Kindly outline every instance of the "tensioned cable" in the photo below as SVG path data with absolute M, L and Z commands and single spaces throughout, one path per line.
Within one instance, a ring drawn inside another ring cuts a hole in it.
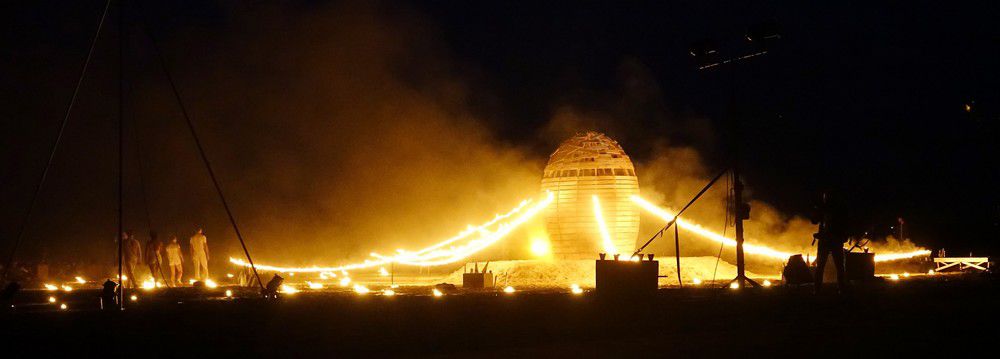
M 150 208 L 145 183 L 143 160 L 143 154 L 139 140 L 138 131 L 138 121 L 135 110 L 134 102 L 130 108 L 131 112 L 130 118 L 131 118 L 130 136 L 133 140 L 139 182 L 146 223 L 150 238 L 150 243 L 146 245 L 151 244 L 154 231 L 151 219 Z M 157 265 L 161 278 L 166 278 L 162 269 L 162 262 Z M 129 85 L 130 93 L 133 87 Z M 142 257 L 145 257 L 144 252 Z M 157 252 L 157 257 L 160 255 Z M 148 261 L 148 258 L 143 259 Z M 150 249 L 147 247 L 147 251 Z
M 669 222 L 633 253 L 630 257 L 634 257 L 644 250 L 654 239 L 661 235 L 675 223 L 682 213 L 688 209 L 692 205 L 719 179 L 729 170 L 728 168 L 723 170 L 717 175 L 700 191 L 675 215 L 673 219 Z
M 0 282 L 6 281 L 7 276 L 13 259 L 20 244 L 22 242 L 25 231 L 37 203 L 37 199 L 40 192 L 46 179 L 65 130 L 77 97 L 90 63 L 111 4 L 111 0 L 107 0 L 104 7 L 101 17 L 87 53 L 84 63 L 60 125 L 55 141 L 52 146 L 46 164 L 38 181 L 21 225 L 18 232 L 14 245 L 7 259 L 2 278 L 0 278 Z
M 143 16 L 141 16 L 141 21 L 145 34 L 149 37 L 151 44 L 176 100 L 198 150 L 200 156 L 212 181 L 215 189 L 222 203 L 231 224 L 260 287 L 262 291 L 265 289 L 238 226 L 202 145 L 186 107 L 183 102 L 178 89 L 161 50 L 158 45 L 155 37 L 149 27 Z M 140 4 L 140 12 L 144 12 Z

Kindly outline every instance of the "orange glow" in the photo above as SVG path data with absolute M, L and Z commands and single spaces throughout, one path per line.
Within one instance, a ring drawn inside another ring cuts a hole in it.
M 601 246 L 608 255 L 618 254 L 617 249 L 613 242 L 602 213 L 602 209 L 597 194 L 592 196 L 595 220 L 597 223 L 602 240 L 602 244 Z
M 692 232 L 704 238 L 729 246 L 736 246 L 735 240 L 726 237 L 683 219 L 677 219 L 676 224 L 681 228 Z M 745 253 L 750 254 L 763 256 L 784 261 L 794 253 L 779 251 L 763 245 L 753 244 L 745 242 L 743 245 Z M 880 262 L 911 258 L 929 255 L 931 251 L 924 249 L 920 249 L 915 251 L 900 253 L 880 253 L 875 255 L 875 261 Z M 658 207 L 638 196 L 632 196 L 631 199 L 641 207 L 667 221 L 673 220 L 674 214 L 664 209 Z
M 488 247 L 504 238 L 512 231 L 536 215 L 553 201 L 555 196 L 551 193 L 547 193 L 546 198 L 539 202 L 529 207 L 531 200 L 526 200 L 507 214 L 497 216 L 483 225 L 476 227 L 471 227 L 454 237 L 414 252 L 398 250 L 396 255 L 386 256 L 371 252 L 375 260 L 367 259 L 362 262 L 334 267 L 281 267 L 262 264 L 257 264 L 256 269 L 288 273 L 303 272 L 328 272 L 361 269 L 377 267 L 392 263 L 424 267 L 449 264 L 458 262 Z M 470 239 L 464 244 L 443 249 L 442 247 L 470 237 L 473 234 L 479 234 L 478 238 Z M 230 257 L 231 264 L 249 267 L 250 264 L 241 259 Z M 497 224 L 499 221 L 512 217 L 509 221 Z M 496 224 L 493 230 L 488 230 Z

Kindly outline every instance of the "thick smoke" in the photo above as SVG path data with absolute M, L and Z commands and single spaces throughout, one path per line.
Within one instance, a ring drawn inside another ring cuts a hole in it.
M 390 252 L 398 248 L 414 249 L 451 236 L 469 224 L 480 223 L 528 198 L 537 196 L 544 156 L 499 140 L 492 129 L 466 108 L 466 87 L 431 26 L 415 15 L 357 2 L 333 7 L 313 6 L 307 8 L 259 6 L 236 9 L 223 28 L 194 28 L 167 36 L 161 44 L 181 92 L 255 259 L 283 265 L 333 264 L 360 260 L 371 251 Z M 213 271 L 226 269 L 225 257 L 242 253 L 149 47 L 139 36 L 133 39 L 136 59 L 129 111 L 132 123 L 126 178 L 126 228 L 146 232 L 145 206 L 152 228 L 163 236 L 178 235 L 183 242 L 198 225 L 206 227 L 213 250 Z M 718 170 L 702 157 L 706 148 L 718 147 L 709 120 L 670 113 L 656 82 L 635 60 L 624 62 L 620 94 L 598 94 L 605 106 L 583 109 L 573 104 L 554 105 L 552 118 L 539 132 L 539 139 L 553 148 L 577 131 L 603 130 L 621 143 L 635 160 L 643 197 L 674 210 L 684 205 Z M 803 218 L 784 215 L 755 200 L 747 238 L 793 253 L 807 250 L 814 227 Z M 89 246 L 95 258 L 111 258 L 112 209 L 103 205 L 87 219 L 68 224 L 54 218 L 42 222 L 32 236 L 69 236 L 103 245 Z M 727 184 L 723 180 L 691 209 L 687 218 L 723 233 Z M 682 231 L 682 256 L 715 256 L 719 246 Z M 502 249 L 523 256 L 527 237 L 544 235 L 544 224 L 534 220 Z M 671 136 L 650 136 L 637 118 L 669 118 Z M 644 214 L 638 242 L 643 242 L 664 223 L 661 219 Z M 672 241 L 663 238 L 651 247 L 656 254 L 673 255 Z M 111 170 L 105 162 L 95 183 L 109 183 Z M 91 193 L 77 196 L 80 201 L 112 203 Z M 64 247 L 64 254 L 79 256 L 80 242 Z M 76 154 L 83 159 L 107 161 L 108 157 Z M 101 149 L 110 149 L 111 139 L 101 138 Z M 732 250 L 726 249 L 722 260 L 732 261 Z M 750 263 L 774 268 L 774 261 L 757 262 Z M 88 146 L 70 143 L 67 151 Z
M 468 225 L 483 222 L 536 194 L 542 163 L 512 145 L 498 141 L 486 126 L 463 109 L 463 87 L 458 75 L 447 71 L 449 60 L 424 23 L 409 15 L 386 13 L 376 6 L 355 4 L 310 10 L 310 16 L 297 9 L 273 8 L 239 14 L 225 36 L 205 38 L 196 30 L 169 43 L 172 51 L 192 46 L 212 49 L 207 57 L 176 58 L 179 80 L 204 136 L 205 144 L 250 244 L 253 256 L 271 263 L 303 265 L 357 261 L 372 251 L 391 252 L 398 248 L 414 249 L 454 235 Z M 152 185 L 160 194 L 154 212 L 191 227 L 203 217 L 221 247 L 216 257 L 219 264 L 224 256 L 241 254 L 216 199 L 174 112 L 168 112 L 156 133 L 172 158 L 159 159 L 157 166 L 170 177 Z M 147 108 L 162 106 L 163 98 L 140 106 Z M 282 10 L 295 12 L 282 17 Z

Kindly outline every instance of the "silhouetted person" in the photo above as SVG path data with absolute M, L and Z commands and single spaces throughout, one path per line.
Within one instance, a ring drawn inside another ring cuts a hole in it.
M 843 245 L 848 239 L 848 218 L 847 208 L 840 199 L 824 193 L 811 221 L 819 226 L 819 231 L 813 235 L 817 243 L 816 269 L 814 275 L 814 291 L 819 294 L 822 285 L 824 268 L 828 257 L 832 256 L 840 292 L 846 291 L 846 279 L 844 267 L 845 263 Z
M 176 236 L 172 236 L 170 243 L 166 246 L 165 250 L 170 271 L 170 281 L 171 285 L 177 286 L 181 285 L 182 281 L 183 267 L 182 269 L 183 257 L 181 248 Z
M 131 231 L 122 234 L 123 238 L 123 255 L 125 276 L 129 279 L 125 280 L 123 278 L 123 283 L 126 283 L 128 288 L 136 288 L 136 284 L 139 280 L 139 278 L 135 276 L 135 269 L 141 262 L 142 253 L 140 244 Z
M 198 228 L 195 234 L 190 239 L 192 264 L 194 268 L 194 276 L 198 281 L 203 281 L 209 278 L 208 264 L 209 256 L 209 252 L 207 244 L 207 238 L 204 234 L 202 228 Z
M 117 309 L 117 292 L 118 286 L 115 282 L 108 278 L 102 285 L 101 300 L 101 310 L 110 310 Z
M 149 268 L 155 284 L 157 281 L 157 276 L 161 280 L 166 280 L 163 277 L 162 261 L 163 261 L 162 253 L 163 249 L 163 243 L 159 240 L 156 232 L 150 231 L 150 239 L 145 249 L 145 261 Z
M 267 298 L 273 298 L 277 296 L 277 292 L 283 282 L 283 278 L 276 274 L 269 281 L 263 290 L 263 296 Z

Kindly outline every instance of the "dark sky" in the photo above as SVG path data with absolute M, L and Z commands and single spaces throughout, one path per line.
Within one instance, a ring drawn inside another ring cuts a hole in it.
M 444 72 L 460 77 L 465 87 L 464 108 L 485 122 L 498 141 L 544 158 L 554 146 L 543 134 L 556 112 L 565 106 L 601 119 L 594 124 L 614 137 L 640 162 L 650 156 L 659 140 L 697 148 L 714 168 L 723 168 L 726 151 L 718 131 L 731 119 L 739 120 L 744 136 L 739 143 L 747 181 L 755 197 L 789 214 L 806 214 L 818 189 L 833 186 L 846 196 L 866 225 L 884 233 L 898 215 L 905 218 L 919 244 L 985 251 L 997 247 L 1000 216 L 998 153 L 1000 29 L 995 23 L 998 7 L 990 2 L 836 2 L 823 6 L 808 2 L 552 2 L 484 3 L 459 1 L 385 2 L 375 5 L 378 11 L 422 30 L 402 41 L 423 42 L 421 36 L 433 37 L 433 51 L 448 54 Z M 21 2 L 8 12 L 2 54 L 0 112 L 3 122 L 3 242 L 12 238 L 50 147 L 103 1 L 55 2 Z M 255 42 L 249 34 L 242 44 L 234 15 L 267 6 L 253 2 L 169 1 L 145 5 L 149 24 L 174 58 L 190 64 L 227 50 L 208 46 L 186 47 L 184 40 L 226 32 L 228 41 L 280 59 L 287 54 Z M 86 147 L 78 138 L 113 131 L 115 39 L 113 23 L 98 49 L 92 75 L 79 101 L 86 125 L 71 126 L 65 147 L 77 154 L 103 156 L 113 152 Z M 743 35 L 748 26 L 771 19 L 780 25 L 781 36 L 767 55 L 728 69 L 697 72 L 686 49 L 697 40 L 715 39 L 724 56 L 748 51 Z M 435 72 L 407 70 L 429 68 L 417 57 L 400 63 L 399 76 L 418 89 L 437 83 Z M 283 91 L 267 81 L 253 81 L 270 75 L 235 61 L 232 81 L 263 91 Z M 52 176 L 94 176 L 113 181 L 111 157 L 97 169 L 72 168 L 64 157 Z M 329 4 L 311 1 L 292 1 L 278 7 L 282 18 L 328 13 Z M 136 71 L 158 72 L 148 47 L 136 46 Z M 58 198 L 43 197 L 47 206 L 40 216 L 59 216 Z M 323 33 L 288 33 L 292 42 Z M 95 194 L 76 191 L 71 196 L 107 200 Z M 223 160 L 253 161 L 236 154 Z M 35 227 L 59 222 L 39 221 Z
M 1000 32 L 990 19 L 997 12 L 993 5 L 931 2 L 890 3 L 845 2 L 826 7 L 804 2 L 699 2 L 584 5 L 542 4 L 522 6 L 504 5 L 475 7 L 427 5 L 426 10 L 439 21 L 456 55 L 482 67 L 489 80 L 480 83 L 500 91 L 498 104 L 483 112 L 504 118 L 503 133 L 515 141 L 525 129 L 536 128 L 545 121 L 554 100 L 606 110 L 608 97 L 614 97 L 616 72 L 624 60 L 642 63 L 662 90 L 664 106 L 671 110 L 662 116 L 643 117 L 632 123 L 624 144 L 651 132 L 670 133 L 671 121 L 685 113 L 703 114 L 721 126 L 730 93 L 734 93 L 746 137 L 743 142 L 748 180 L 758 196 L 787 210 L 801 212 L 808 204 L 808 192 L 829 185 L 841 187 L 861 211 L 870 214 L 877 224 L 891 223 L 897 215 L 911 219 L 913 227 L 933 231 L 941 244 L 971 235 L 997 240 L 997 162 L 997 102 L 1000 79 L 993 64 L 1000 59 Z M 691 43 L 708 38 L 746 52 L 741 36 L 751 24 L 768 20 L 778 21 L 783 35 L 766 57 L 750 61 L 731 74 L 726 72 L 697 73 L 683 53 Z M 963 105 L 974 102 L 974 112 L 965 113 Z

